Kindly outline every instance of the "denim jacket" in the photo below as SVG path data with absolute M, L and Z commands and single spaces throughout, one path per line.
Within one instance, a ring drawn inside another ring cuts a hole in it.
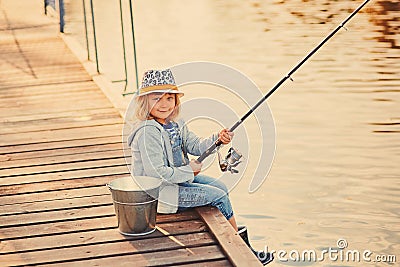
M 138 123 L 134 128 L 128 139 L 128 144 L 131 149 L 132 159 L 132 176 L 149 176 L 159 178 L 163 180 L 160 190 L 158 202 L 158 212 L 163 213 L 176 213 L 178 206 L 179 183 L 192 182 L 194 178 L 193 171 L 186 161 L 183 166 L 174 167 L 174 154 L 172 145 L 168 133 L 159 123 L 154 120 L 146 120 Z M 218 135 L 214 134 L 210 137 L 206 139 L 200 138 L 193 133 L 189 131 L 183 120 L 177 120 L 182 140 L 182 148 L 184 152 L 196 156 L 200 156 L 210 146 L 217 140 Z

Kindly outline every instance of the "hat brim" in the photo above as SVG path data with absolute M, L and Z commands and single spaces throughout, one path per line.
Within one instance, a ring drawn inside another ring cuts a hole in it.
M 154 93 L 162 93 L 179 94 L 177 95 L 182 96 L 185 94 L 182 91 L 170 89 L 162 89 L 158 90 L 154 90 L 146 92 L 143 92 L 139 94 L 136 95 L 138 96 L 142 96 Z

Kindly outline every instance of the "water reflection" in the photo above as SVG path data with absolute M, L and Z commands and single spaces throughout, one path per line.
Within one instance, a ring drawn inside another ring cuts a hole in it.
M 380 102 L 384 105 L 393 105 L 392 111 L 397 112 L 397 114 L 392 112 L 384 121 L 374 122 L 369 123 L 370 125 L 379 126 L 372 130 L 373 133 L 396 134 L 400 133 L 400 120 L 394 117 L 400 112 L 398 105 L 398 93 L 400 92 L 399 66 L 400 53 L 398 49 L 400 48 L 400 22 L 399 18 L 400 12 L 400 1 L 388 0 L 385 1 L 375 1 L 373 5 L 366 9 L 369 15 L 369 21 L 378 27 L 373 31 L 378 34 L 373 37 L 379 44 L 384 44 L 384 46 L 378 44 L 374 52 L 375 58 L 374 68 L 378 68 L 377 73 L 379 76 L 377 82 L 382 84 L 379 89 L 375 89 L 371 92 L 380 94 L 380 96 L 373 98 L 373 101 Z M 382 47 L 388 48 L 390 50 L 383 50 Z
M 399 38 L 400 28 L 400 22 L 399 18 L 400 8 L 400 2 L 396 0 L 387 0 L 385 1 L 374 1 L 374 5 L 368 9 L 370 15 L 370 21 L 381 28 L 378 32 L 382 35 L 375 38 L 377 41 L 387 43 L 390 45 L 390 48 L 398 49 L 400 48 L 399 41 L 394 38 Z M 400 58 L 399 54 L 396 58 Z

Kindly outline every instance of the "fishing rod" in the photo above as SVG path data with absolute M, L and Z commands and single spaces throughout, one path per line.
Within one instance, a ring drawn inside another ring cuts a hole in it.
M 343 26 L 365 6 L 370 0 L 366 0 L 356 9 L 326 37 L 308 54 L 285 76 L 260 100 L 239 120 L 228 130 L 232 132 L 245 120 L 270 96 L 288 79 L 292 80 L 291 76 L 312 56 L 330 39 L 342 28 L 347 29 Z M 197 158 L 197 162 L 201 162 L 207 157 L 212 154 L 215 149 L 221 147 L 222 142 L 218 140 L 206 150 L 201 156 Z M 233 149 L 231 152 L 231 149 L 226 159 L 225 163 L 229 164 L 230 160 L 229 159 L 231 155 L 235 157 L 239 160 L 241 156 L 240 152 Z M 223 171 L 225 169 L 221 168 Z

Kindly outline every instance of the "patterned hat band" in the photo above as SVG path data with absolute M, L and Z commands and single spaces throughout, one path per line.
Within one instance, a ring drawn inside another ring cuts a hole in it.
M 175 80 L 172 73 L 170 69 L 166 69 L 164 70 L 150 70 L 144 73 L 143 80 L 142 78 L 142 83 L 139 89 L 138 96 L 146 95 L 152 93 L 174 93 L 183 95 L 184 93 L 178 90 Z

